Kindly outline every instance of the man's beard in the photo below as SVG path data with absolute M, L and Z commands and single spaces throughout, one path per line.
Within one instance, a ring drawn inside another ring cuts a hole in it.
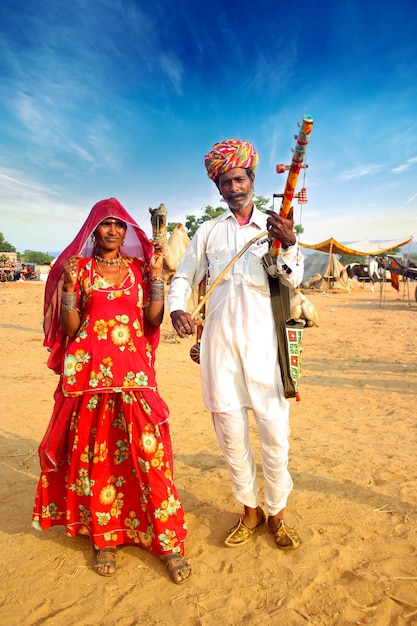
M 244 208 L 250 201 L 252 196 L 252 192 L 247 193 L 243 192 L 232 192 L 234 193 L 227 194 L 224 198 L 228 204 L 230 208 Z M 242 205 L 242 200 L 247 200 Z

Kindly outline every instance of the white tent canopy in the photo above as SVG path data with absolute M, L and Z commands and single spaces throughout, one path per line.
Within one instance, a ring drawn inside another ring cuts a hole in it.
M 357 256 L 361 256 L 376 255 L 385 253 L 408 244 L 412 241 L 413 236 L 404 239 L 383 241 L 379 242 L 373 242 L 366 240 L 344 244 L 333 238 L 328 239 L 320 243 L 314 244 L 308 244 L 300 241 L 299 244 L 301 247 L 323 252 L 334 254 Z

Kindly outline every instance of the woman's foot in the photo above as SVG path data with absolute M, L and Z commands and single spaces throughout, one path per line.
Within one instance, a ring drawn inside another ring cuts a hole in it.
M 94 567 L 95 571 L 99 574 L 103 576 L 111 576 L 115 573 L 116 569 L 116 558 L 115 554 L 116 550 L 114 547 L 109 547 L 96 551 L 96 561 Z
M 172 581 L 177 584 L 181 584 L 189 578 L 191 574 L 191 566 L 187 560 L 179 553 L 172 553 L 161 558 L 167 569 L 169 575 Z

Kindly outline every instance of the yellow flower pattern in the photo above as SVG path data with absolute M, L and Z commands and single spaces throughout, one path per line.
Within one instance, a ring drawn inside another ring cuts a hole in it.
M 169 552 L 180 552 L 186 535 L 184 513 L 172 479 L 172 454 L 168 423 L 168 410 L 157 391 L 153 364 L 155 347 L 145 332 L 142 306 L 148 298 L 148 268 L 141 262 L 127 259 L 128 279 L 115 290 L 94 274 L 92 260 L 81 260 L 78 280 L 81 288 L 80 301 L 81 323 L 77 334 L 68 344 L 62 376 L 62 386 L 57 391 L 60 401 L 56 403 L 56 411 L 68 410 L 68 427 L 64 456 L 54 472 L 41 473 L 32 524 L 41 529 L 63 524 L 70 535 L 87 534 L 99 550 L 107 545 L 135 544 L 160 555 Z

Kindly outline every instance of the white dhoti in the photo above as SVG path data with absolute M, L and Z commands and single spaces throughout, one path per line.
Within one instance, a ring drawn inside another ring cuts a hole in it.
M 213 422 L 219 444 L 227 464 L 232 482 L 232 489 L 237 500 L 248 507 L 255 508 L 259 505 L 259 497 L 256 472 L 256 464 L 249 440 L 249 423 L 247 410 L 244 408 L 226 413 L 212 413 Z M 293 482 L 287 468 L 289 443 L 288 442 L 289 431 L 288 408 L 285 414 L 281 414 L 277 416 L 261 416 L 254 414 L 258 430 L 261 453 L 263 471 L 265 482 L 264 503 L 268 515 L 275 515 L 285 507 L 293 486 Z

